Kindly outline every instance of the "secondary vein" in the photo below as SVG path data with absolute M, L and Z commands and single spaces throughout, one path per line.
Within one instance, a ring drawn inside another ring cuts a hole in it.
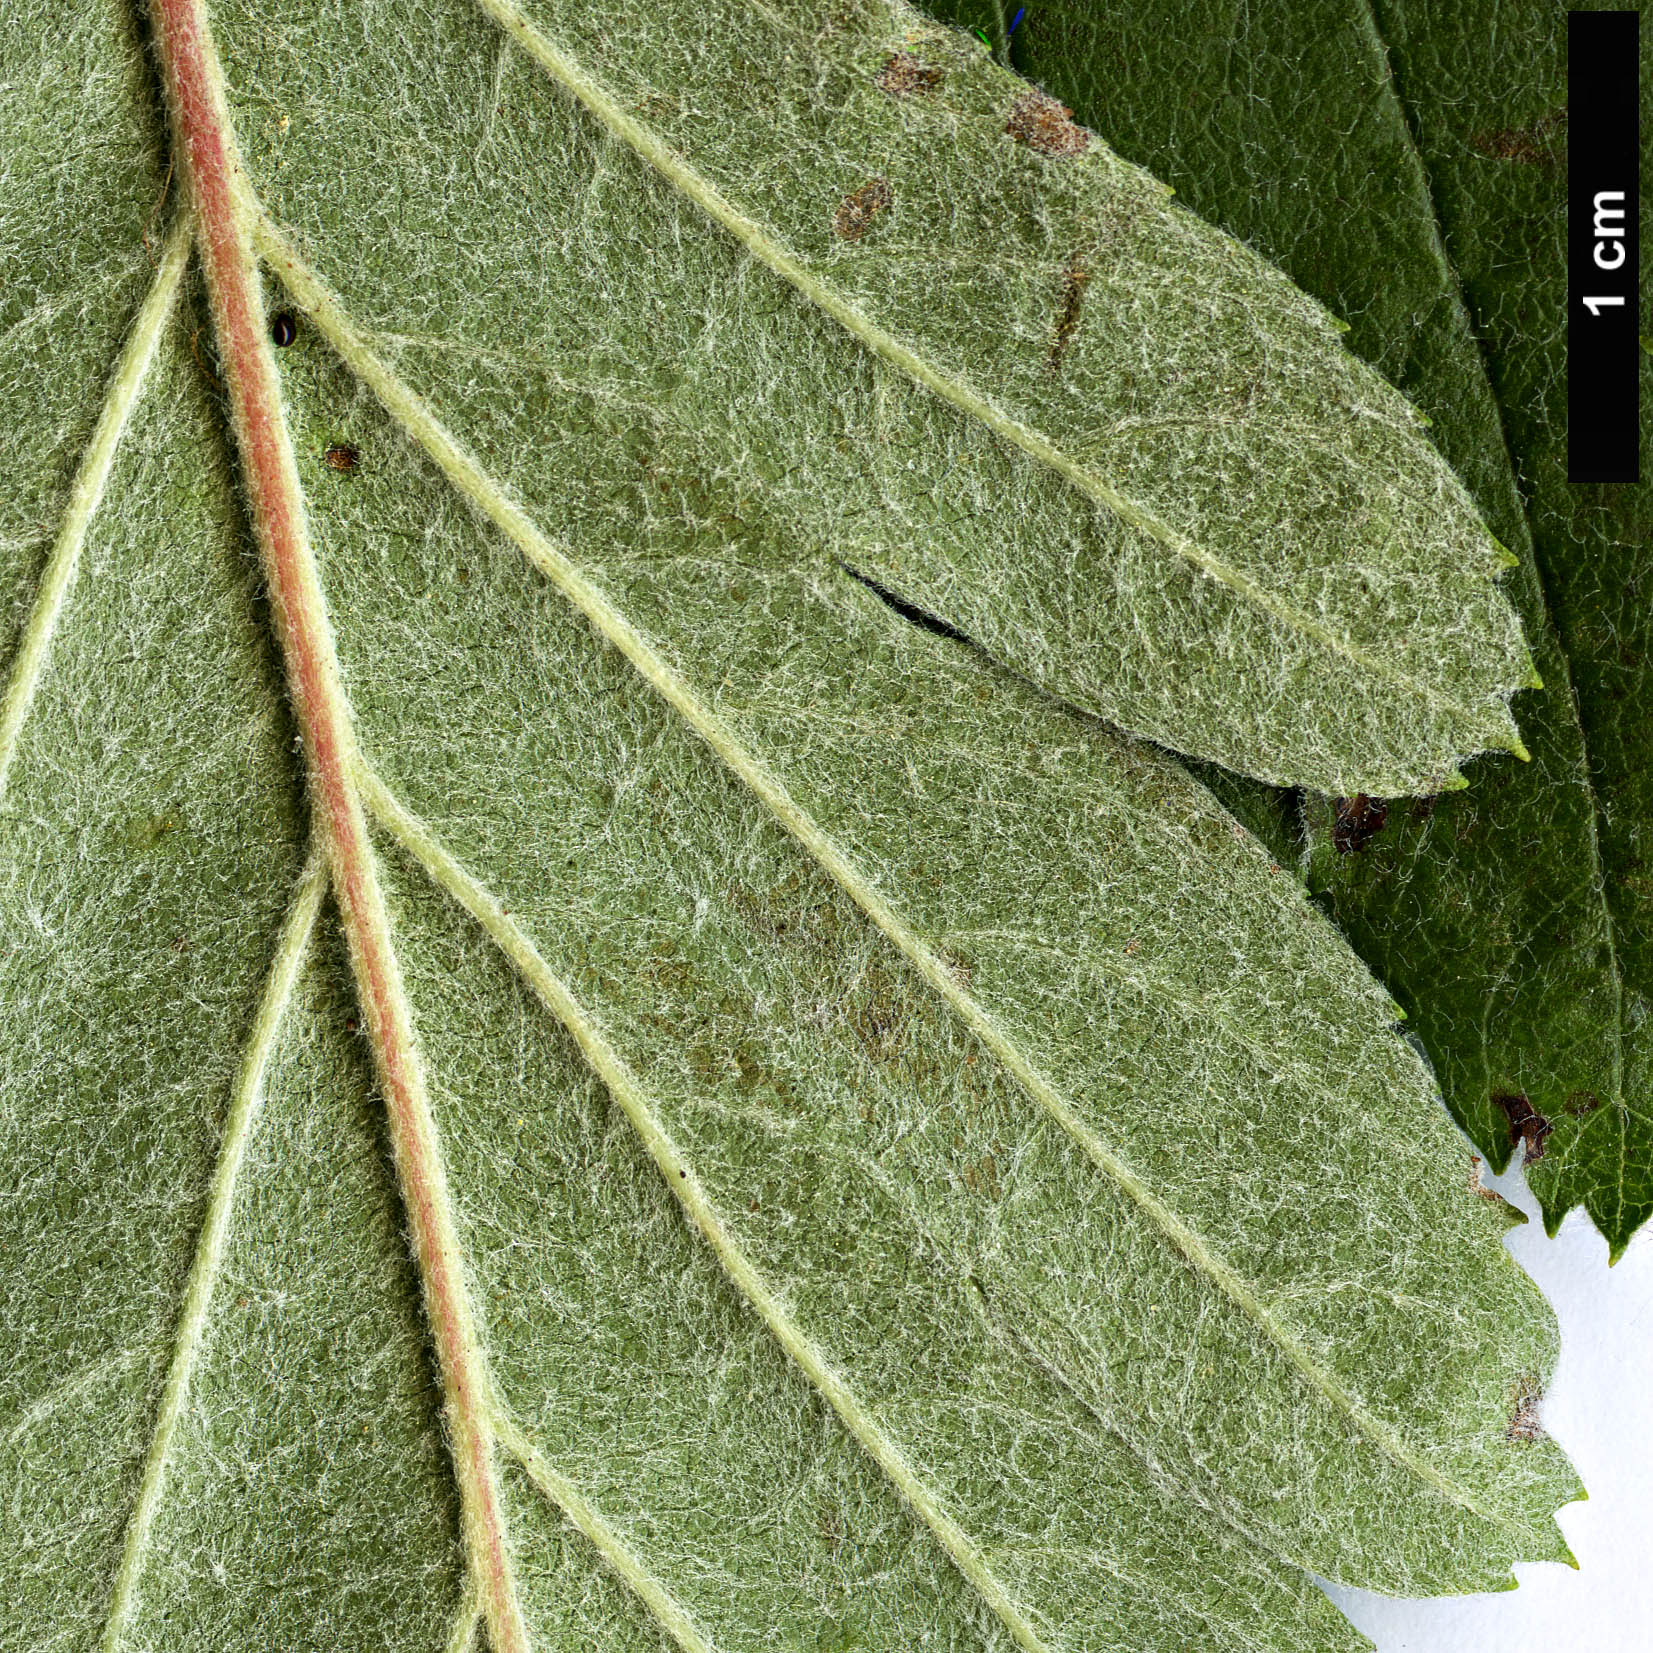
M 584 1057 L 626 1115 L 669 1188 L 739 1290 L 784 1349 L 933 1533 L 972 1587 L 1026 1653 L 1049 1653 L 1028 1615 L 995 1574 L 977 1544 L 944 1509 L 898 1447 L 879 1425 L 826 1355 L 794 1320 L 762 1273 L 730 1233 L 710 1196 L 672 1139 L 650 1095 L 583 1006 L 506 911 L 360 759 L 356 779 L 369 809 L 437 884 L 484 928 L 548 1011 L 566 1028 Z
M 327 878 L 326 852 L 319 841 L 313 848 L 286 917 L 252 1031 L 235 1084 L 205 1216 L 186 1288 L 171 1360 L 137 1498 L 129 1520 L 101 1643 L 104 1653 L 115 1653 L 132 1612 L 150 1530 L 163 1493 L 170 1450 L 199 1355 L 213 1290 L 224 1257 L 240 1171 L 262 1094 L 268 1062 L 313 930 Z
M 474 1584 L 468 1584 L 445 1647 L 445 1653 L 472 1653 L 476 1632 L 482 1616 L 481 1605 L 475 1591 Z
M 646 1606 L 658 1625 L 687 1653 L 719 1653 L 665 1583 L 654 1575 L 574 1483 L 553 1467 L 511 1418 L 496 1409 L 495 1424 L 501 1445 L 518 1459 L 531 1481 L 586 1539 Z
M 193 237 L 191 214 L 180 213 L 166 241 L 163 255 L 110 382 L 90 443 L 82 456 L 0 706 L 0 797 L 4 792 L 10 764 L 44 670 L 56 630 L 77 576 L 80 554 L 91 519 L 99 507 L 123 435 L 150 368 L 182 279 Z
M 567 554 L 547 537 L 500 485 L 470 456 L 425 403 L 372 351 L 329 287 L 309 268 L 266 214 L 255 220 L 254 235 L 268 260 L 346 365 L 372 389 L 390 414 L 428 454 L 454 487 L 500 528 L 687 723 L 942 996 L 1037 1105 L 1044 1109 L 1201 1275 L 1220 1291 L 1276 1345 L 1303 1380 L 1381 1452 L 1453 1503 L 1508 1531 L 1522 1530 L 1509 1518 L 1483 1507 L 1372 1413 L 1300 1342 L 1211 1244 L 1160 1198 L 1132 1168 L 1111 1151 L 1057 1087 L 1035 1066 L 930 945 L 917 935 L 844 850 Z

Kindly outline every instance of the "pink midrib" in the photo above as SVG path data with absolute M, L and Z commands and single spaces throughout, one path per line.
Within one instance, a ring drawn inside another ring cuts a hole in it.
M 517 1616 L 498 1601 L 511 1587 L 478 1381 L 459 1309 L 460 1286 L 435 1239 L 434 1172 L 416 1116 L 409 1043 L 396 1009 L 388 936 L 366 917 L 378 904 L 368 892 L 373 876 L 364 818 L 347 773 L 340 701 L 331 691 L 326 623 L 304 579 L 303 506 L 286 456 L 279 390 L 262 334 L 262 307 L 253 286 L 251 251 L 235 210 L 232 151 L 215 100 L 199 0 L 152 0 L 151 13 L 164 63 L 169 98 L 197 214 L 197 231 L 221 362 L 227 378 L 245 485 L 271 591 L 289 686 L 308 761 L 311 784 L 324 814 L 335 887 L 386 1102 L 438 1353 L 458 1411 L 474 1507 L 466 1512 L 483 1539 L 490 1632 L 496 1639 Z M 515 1637 L 496 1653 L 527 1653 L 526 1645 Z

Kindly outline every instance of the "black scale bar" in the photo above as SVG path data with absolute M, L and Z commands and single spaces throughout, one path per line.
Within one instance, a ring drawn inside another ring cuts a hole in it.
M 1638 142 L 1639 12 L 1568 12 L 1568 479 L 1574 483 L 1639 483 L 1639 147 Z

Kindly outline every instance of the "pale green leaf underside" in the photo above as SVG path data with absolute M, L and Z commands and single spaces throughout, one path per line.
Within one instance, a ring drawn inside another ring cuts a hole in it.
M 1552 1364 L 1554 1333 L 1380 994 L 1298 889 L 1170 762 L 1044 700 L 967 649 L 908 627 L 837 566 L 856 543 L 756 466 L 750 384 L 920 422 L 931 461 L 960 415 L 853 343 L 608 138 L 470 6 L 328 24 L 216 16 L 255 182 L 342 306 L 287 270 L 302 326 L 283 378 L 407 976 L 507 1450 L 505 1498 L 527 1618 L 539 1646 L 1346 1649 L 1360 1644 L 1298 1568 L 1399 1590 L 1498 1587 L 1511 1561 L 1563 1553 L 1548 1514 L 1577 1487 L 1552 1445 L 1509 1438 L 1513 1404 Z M 188 283 L 143 380 L 45 654 L 0 807 L 5 928 L 0 1456 L 0 1641 L 22 1647 L 451 1647 L 471 1634 L 452 1503 L 409 1265 L 331 907 L 315 915 L 290 731 Z M 144 68 L 124 19 L 92 10 L 71 29 L 21 26 L 46 117 L 32 131 L 16 277 L 22 318 L 0 345 L 0 411 L 26 434 L 1 530 L 9 670 L 94 425 L 153 276 L 140 242 L 165 170 L 146 125 Z M 693 323 L 696 346 L 662 385 L 650 349 Z M 347 476 L 321 460 L 334 441 L 363 455 Z
M 601 543 L 614 538 L 617 487 L 685 470 L 726 493 L 703 509 L 766 514 L 802 553 L 822 548 L 953 623 L 1014 666 L 1120 726 L 1232 768 L 1336 794 L 1438 792 L 1470 751 L 1519 744 L 1505 701 L 1531 678 L 1515 617 L 1491 578 L 1506 561 L 1403 399 L 1339 344 L 1334 320 L 1253 253 L 1167 200 L 1163 187 L 1095 142 L 1081 158 L 1053 161 L 1005 136 L 1006 116 L 1024 90 L 971 41 L 870 0 L 823 10 L 805 0 L 759 10 L 675 7 L 613 12 L 593 31 L 581 5 L 489 3 L 551 81 L 574 89 L 593 115 L 534 135 L 515 129 L 493 51 L 449 77 L 399 76 L 393 125 L 378 119 L 385 95 L 374 14 L 277 24 L 282 53 L 247 52 L 229 78 L 246 102 L 248 159 L 282 218 L 325 242 L 343 168 L 366 223 L 404 256 L 383 274 L 372 319 L 411 340 L 435 330 L 452 349 L 495 349 L 486 307 L 506 293 L 531 356 L 495 379 L 506 421 L 533 397 L 573 449 L 561 512 Z M 497 162 L 537 140 L 540 168 L 572 188 L 546 223 L 548 257 L 522 265 L 512 255 L 518 199 Z M 433 189 L 463 194 L 469 291 L 436 295 L 418 270 Z M 933 92 L 897 99 L 876 84 L 893 51 L 905 47 L 945 77 Z M 854 239 L 834 231 L 841 201 L 874 178 L 889 184 L 891 203 Z M 1086 273 L 1058 371 L 1049 367 L 1070 268 Z M 592 434 L 622 428 L 624 470 L 589 467 Z M 326 113 L 340 104 L 372 114 L 342 134 Z M 450 355 L 421 374 L 470 371 Z M 455 143 L 454 98 L 471 118 Z

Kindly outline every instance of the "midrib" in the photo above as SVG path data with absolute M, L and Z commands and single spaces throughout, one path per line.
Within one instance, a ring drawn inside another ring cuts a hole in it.
M 1241 1276 L 1106 1145 L 955 977 L 944 961 L 904 922 L 832 839 L 603 593 L 466 452 L 418 395 L 373 353 L 333 292 L 301 259 L 274 223 L 252 202 L 253 235 L 267 260 L 345 362 L 460 492 L 495 523 L 684 720 L 881 930 L 1020 1084 L 1203 1276 L 1262 1331 L 1310 1386 L 1386 1457 L 1456 1504 L 1503 1530 L 1521 1532 L 1519 1525 L 1484 1507 L 1367 1410 L 1284 1326 Z
M 1077 489 L 1261 611 L 1370 674 L 1411 691 L 1428 704 L 1450 711 L 1486 736 L 1486 718 L 1459 701 L 1346 640 L 1304 610 L 1275 595 L 1166 523 L 1160 516 L 1066 454 L 1046 437 L 1003 411 L 965 381 L 936 367 L 878 324 L 830 284 L 817 277 L 758 222 L 740 211 L 710 180 L 652 130 L 622 107 L 594 77 L 532 24 L 510 0 L 474 0 L 478 7 L 613 135 L 634 151 L 677 191 L 738 240 L 754 256 L 883 359 L 957 409 L 980 422 L 1065 479 Z

